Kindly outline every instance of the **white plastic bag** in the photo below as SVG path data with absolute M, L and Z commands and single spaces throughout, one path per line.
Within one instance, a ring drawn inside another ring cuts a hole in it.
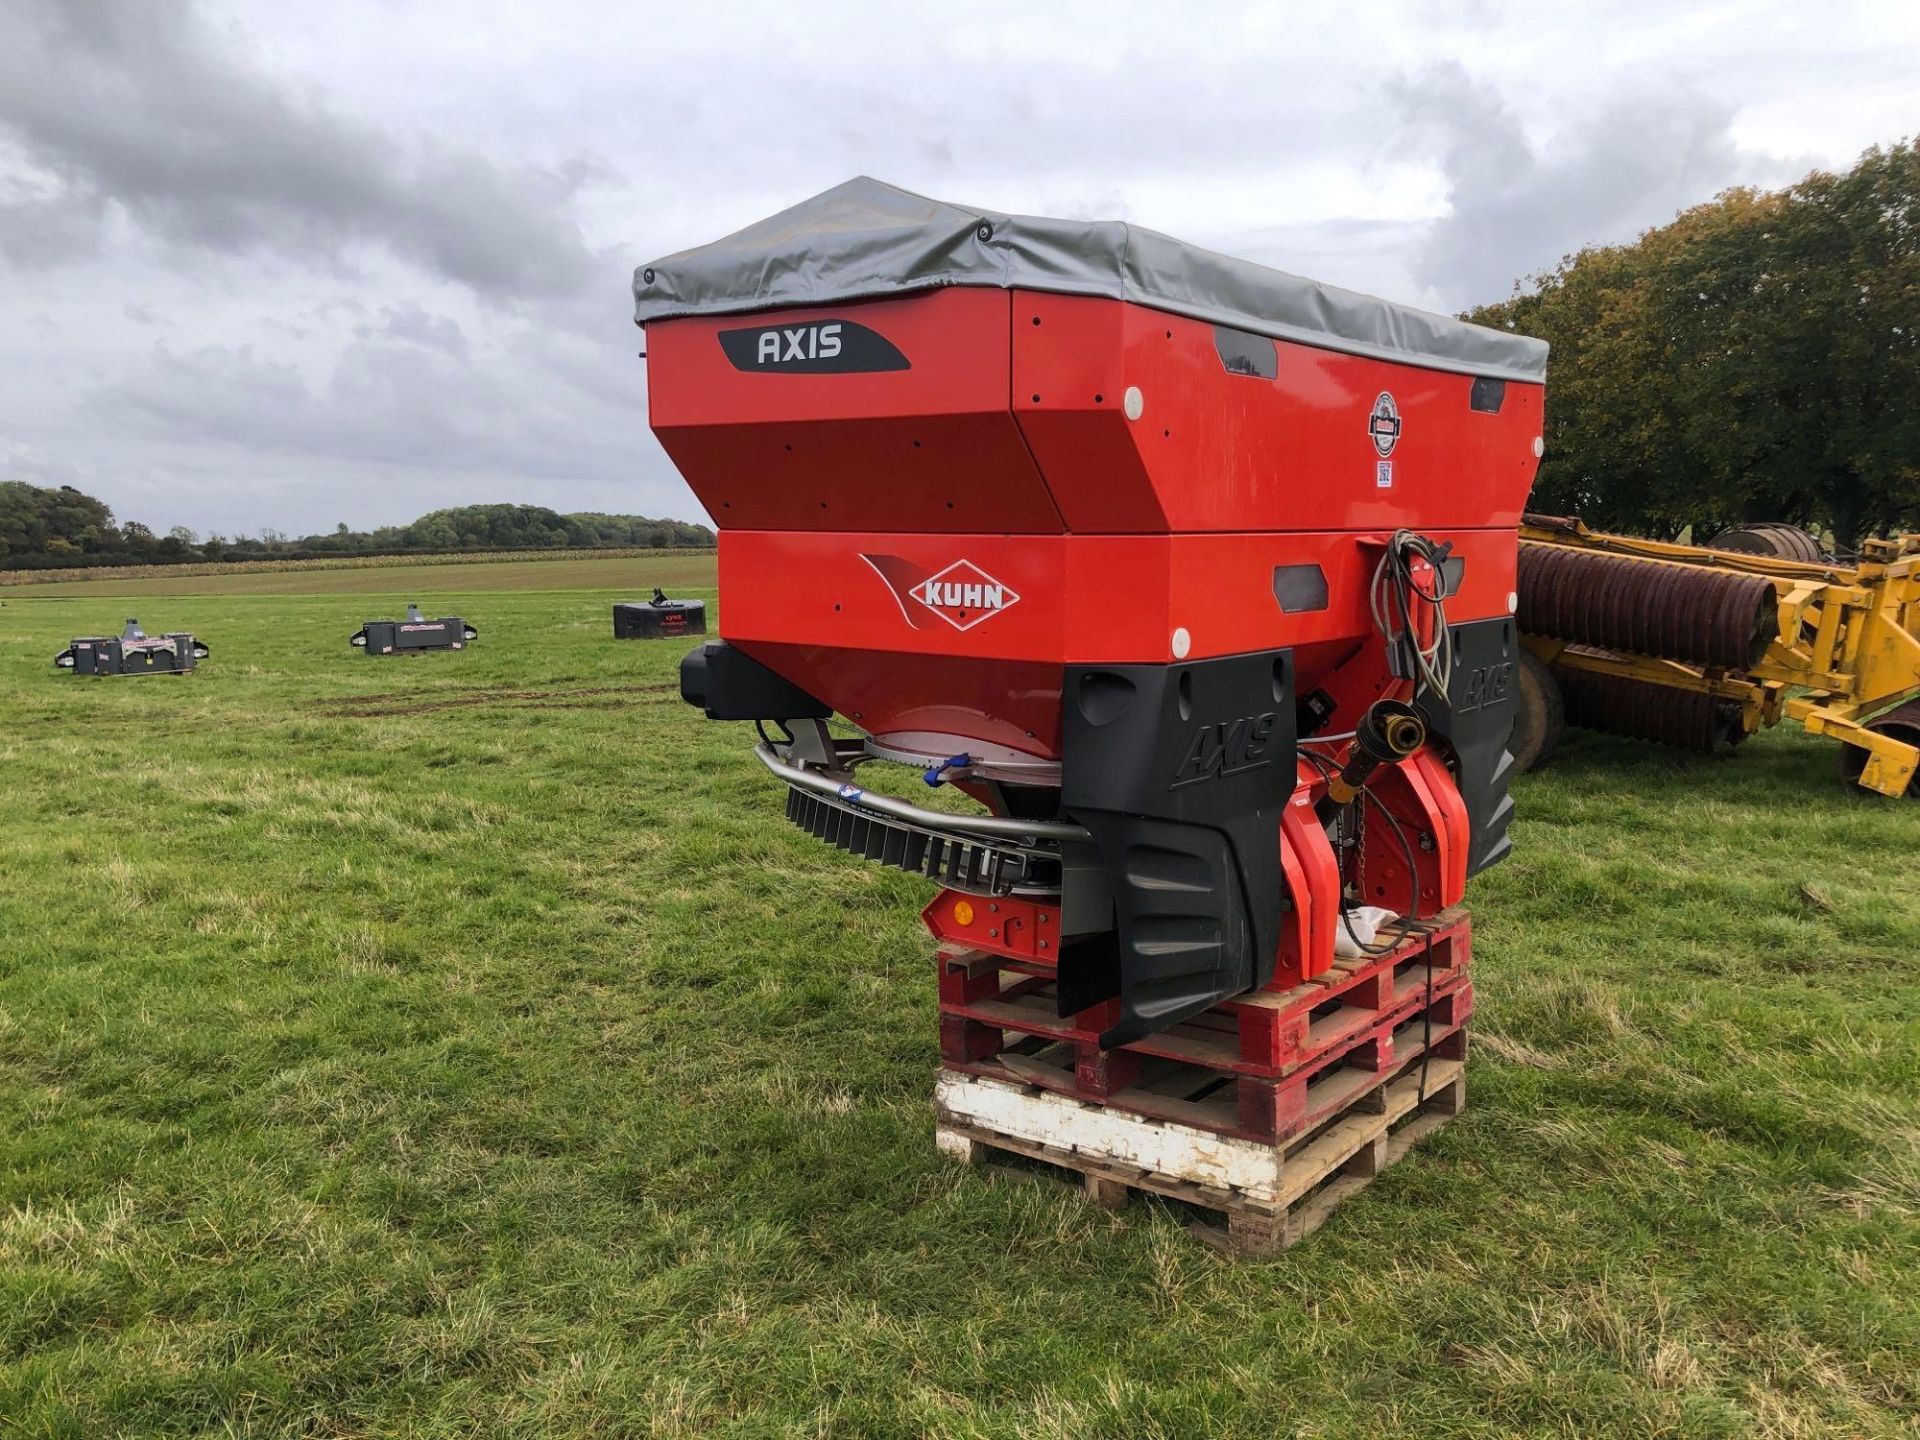
M 1365 947 L 1373 945 L 1380 930 L 1385 924 L 1397 918 L 1395 912 L 1382 907 L 1369 905 L 1353 907 L 1345 912 L 1345 918 L 1336 926 L 1335 953 L 1339 957 L 1360 958 L 1366 953 Z

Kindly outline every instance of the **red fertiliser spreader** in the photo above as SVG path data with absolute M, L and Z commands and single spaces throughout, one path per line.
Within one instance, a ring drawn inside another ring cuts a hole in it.
M 1362 906 L 1412 927 L 1459 907 L 1469 877 L 1507 853 L 1517 526 L 1541 450 L 1545 344 L 1310 282 L 1123 224 L 1039 219 L 945 204 L 862 179 L 636 273 L 637 318 L 647 331 L 652 428 L 718 526 L 722 633 L 683 661 L 682 696 L 716 720 L 757 722 L 759 759 L 786 788 L 788 817 L 831 844 L 937 882 L 926 922 L 944 942 L 1042 976 L 1054 1013 L 1101 1050 L 1146 1045 L 1226 1003 L 1295 992 L 1374 947 Z M 972 797 L 964 814 L 907 800 L 865 780 L 886 764 Z

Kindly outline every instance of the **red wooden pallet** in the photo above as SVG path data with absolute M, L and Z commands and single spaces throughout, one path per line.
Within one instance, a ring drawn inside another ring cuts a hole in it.
M 960 1066 L 983 1061 L 1007 1049 L 1010 1036 L 1041 1037 L 1074 1048 L 1076 1094 L 1100 1100 L 1138 1083 L 1149 1058 L 1175 1061 L 1229 1075 L 1275 1080 L 1323 1063 L 1363 1043 L 1388 1020 L 1396 1022 L 1464 983 L 1471 952 L 1470 922 L 1457 908 L 1436 918 L 1385 955 L 1338 960 L 1330 972 L 1284 992 L 1258 992 L 1231 1000 L 1161 1033 L 1108 1052 L 1100 1049 L 1097 1036 L 1118 1017 L 1109 1003 L 1063 1019 L 1056 1014 L 1053 970 L 1050 964 L 974 950 L 942 949 L 939 959 L 943 1059 Z
M 1435 1060 L 1464 1060 L 1465 1026 L 1473 1008 L 1473 987 L 1463 974 L 1429 1000 L 1423 991 L 1408 1003 L 1374 1013 L 1373 1022 L 1274 1078 L 1152 1054 L 1105 1053 L 1095 1087 L 1085 1085 L 1085 1043 L 1038 1033 L 1021 1034 L 1003 1047 L 973 1055 L 944 1055 L 947 1069 L 1044 1088 L 1083 1101 L 1240 1138 L 1276 1143 L 1309 1130 L 1350 1107 L 1422 1056 Z

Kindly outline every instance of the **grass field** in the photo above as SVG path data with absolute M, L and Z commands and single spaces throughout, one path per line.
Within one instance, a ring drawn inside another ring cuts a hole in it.
M 916 880 L 849 859 L 790 828 L 740 726 L 707 725 L 673 693 L 679 646 L 612 641 L 607 607 L 660 573 L 638 562 L 603 589 L 433 592 L 484 632 L 471 651 L 395 662 L 349 653 L 346 634 L 440 578 L 386 573 L 377 594 L 142 596 L 142 620 L 209 638 L 214 656 L 194 677 L 91 682 L 53 672 L 55 650 L 124 616 L 119 600 L 7 592 L 0 632 L 0 1436 L 416 1436 L 1901 1436 L 1920 1422 L 1920 808 L 1840 790 L 1829 748 L 1783 729 L 1716 763 L 1584 737 L 1521 788 L 1514 860 L 1476 883 L 1478 1029 L 1467 1112 L 1281 1259 L 1235 1263 L 1193 1242 L 1158 1202 L 1105 1214 L 1043 1177 L 957 1169 L 932 1148 L 935 997 Z

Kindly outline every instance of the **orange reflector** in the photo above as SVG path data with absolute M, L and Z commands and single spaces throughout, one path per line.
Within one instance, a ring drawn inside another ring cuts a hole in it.
M 970 902 L 965 900 L 955 902 L 952 913 L 954 921 L 961 926 L 969 926 L 973 923 L 975 914 L 974 908 Z

